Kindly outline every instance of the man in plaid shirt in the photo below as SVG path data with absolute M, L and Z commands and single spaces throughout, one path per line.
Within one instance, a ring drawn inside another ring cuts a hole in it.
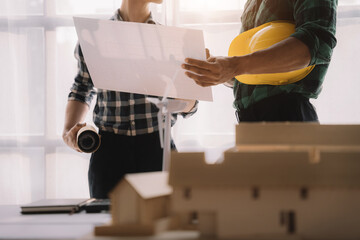
M 308 98 L 317 98 L 321 90 L 325 75 L 329 65 L 333 49 L 336 45 L 335 31 L 336 27 L 336 16 L 337 0 L 248 0 L 241 18 L 243 32 L 272 21 L 283 20 L 295 23 L 296 27 L 295 33 L 288 38 L 266 49 L 248 55 L 237 57 L 212 57 L 204 61 L 193 59 L 186 59 L 183 68 L 187 70 L 186 74 L 202 86 L 210 86 L 225 83 L 232 83 L 235 98 L 234 105 L 237 111 L 238 121 L 319 121 L 316 112 Z M 311 65 L 316 65 L 309 75 L 300 81 L 290 84 L 278 86 L 268 85 L 249 85 L 232 80 L 235 76 L 245 74 L 280 73 L 301 69 Z
M 108 193 L 126 173 L 157 171 L 162 171 L 162 162 L 163 150 L 160 145 L 158 120 L 157 116 L 158 108 L 147 100 L 145 95 L 131 93 L 111 91 L 100 89 L 95 89 L 80 46 L 76 45 L 75 56 L 78 61 L 78 72 L 68 98 L 63 136 L 64 142 L 73 149 L 80 151 L 76 141 L 77 131 L 86 124 L 81 124 L 84 120 L 94 95 L 98 94 L 94 111 L 94 122 L 99 129 L 101 137 L 101 147 L 91 155 L 88 177 L 91 197 L 100 198 L 108 198 Z M 121 7 L 111 19 L 115 21 L 127 21 L 154 24 L 149 8 L 149 3 L 161 3 L 163 0 L 123 0 Z M 187 99 L 187 105 L 180 114 L 184 117 L 189 117 L 197 111 L 197 101 Z M 175 124 L 177 115 L 172 115 L 172 124 Z M 176 145 L 172 144 L 172 150 Z

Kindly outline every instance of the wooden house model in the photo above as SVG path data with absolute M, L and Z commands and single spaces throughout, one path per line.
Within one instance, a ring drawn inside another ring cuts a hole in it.
M 183 230 L 191 225 L 198 230 L 202 239 L 220 239 L 255 240 L 274 239 L 351 240 L 360 239 L 360 125 L 322 125 L 314 123 L 247 123 L 236 126 L 236 146 L 226 151 L 222 162 L 214 164 L 207 164 L 203 153 L 172 153 L 169 174 L 165 172 L 134 174 L 127 175 L 111 193 L 111 202 L 112 224 L 95 228 L 95 235 L 147 235 L 156 233 L 164 224 L 169 216 L 180 219 L 178 227 Z
M 294 239 L 331 240 L 360 239 L 360 126 L 325 125 L 302 123 L 251 123 L 238 125 L 236 133 L 236 146 L 224 153 L 224 162 L 217 164 L 206 164 L 203 153 L 173 153 L 170 168 L 169 183 L 173 187 L 172 200 L 172 211 L 186 217 L 183 222 L 195 222 L 202 236 L 214 239 Z
M 163 230 L 161 228 L 167 228 L 169 212 L 170 210 L 170 194 L 172 193 L 172 189 L 168 184 L 168 172 L 150 172 L 148 173 L 127 174 L 112 191 L 110 194 L 112 222 L 108 225 L 100 226 L 95 227 L 95 235 L 121 236 L 150 235 Z

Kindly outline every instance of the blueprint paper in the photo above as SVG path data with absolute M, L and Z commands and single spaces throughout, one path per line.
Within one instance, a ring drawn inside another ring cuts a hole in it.
M 74 17 L 74 22 L 79 40 L 89 72 L 95 87 L 102 89 L 143 94 L 147 95 L 164 96 L 166 93 L 168 97 L 188 99 L 194 99 L 206 101 L 212 101 L 212 91 L 211 87 L 201 87 L 185 75 L 181 65 L 186 57 L 205 60 L 206 56 L 204 43 L 203 32 L 199 30 L 181 28 L 150 24 L 115 21 L 78 17 Z

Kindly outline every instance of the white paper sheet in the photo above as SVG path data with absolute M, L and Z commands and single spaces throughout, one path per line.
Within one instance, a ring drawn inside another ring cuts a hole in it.
M 150 95 L 163 96 L 168 83 L 169 87 L 168 97 L 188 99 L 194 99 L 208 101 L 212 101 L 212 92 L 211 87 L 201 87 L 185 75 L 181 65 L 186 57 L 201 59 L 205 59 L 205 49 L 203 35 L 202 31 L 175 27 L 170 27 L 159 25 L 125 22 L 78 17 L 74 17 L 74 22 L 81 47 L 92 79 L 95 87 L 102 89 L 136 93 Z

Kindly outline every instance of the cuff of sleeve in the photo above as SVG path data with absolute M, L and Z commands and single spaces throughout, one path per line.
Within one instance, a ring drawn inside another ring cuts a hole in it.
M 78 94 L 76 94 L 72 92 L 70 93 L 69 93 L 68 97 L 68 101 L 77 101 L 85 103 L 89 106 L 90 106 L 92 98 L 83 96 Z

